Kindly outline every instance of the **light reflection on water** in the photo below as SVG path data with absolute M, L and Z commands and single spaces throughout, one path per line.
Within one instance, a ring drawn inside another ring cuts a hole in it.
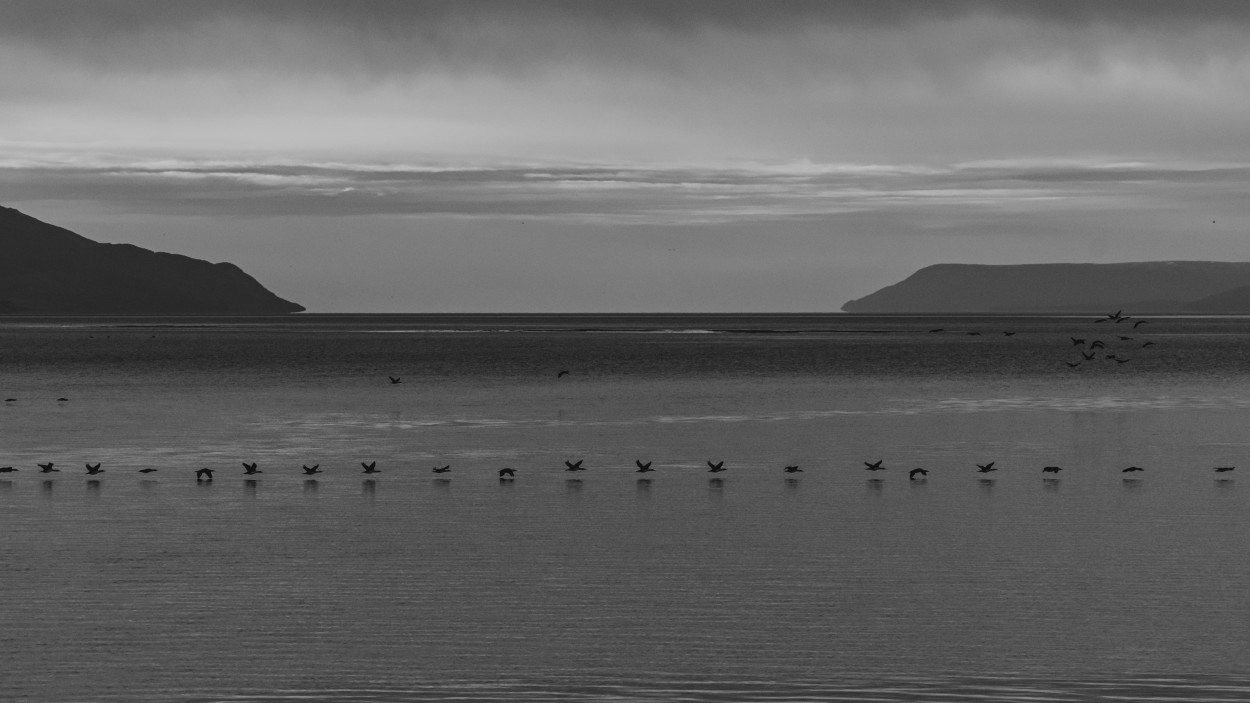
M 696 344 L 679 334 L 577 337 L 508 334 L 506 344 L 484 335 L 370 335 L 372 347 L 338 328 L 333 339 L 274 333 L 262 341 L 198 329 L 144 352 L 148 337 L 103 341 L 115 348 L 96 361 L 42 336 L 30 356 L 6 346 L 3 382 L 16 398 L 73 397 L 65 406 L 31 400 L 0 407 L 6 432 L 1 463 L 22 469 L 0 481 L 0 700 L 878 700 L 1246 700 L 1250 504 L 1234 479 L 1211 471 L 1250 455 L 1250 384 L 1201 343 L 1191 347 L 1202 368 L 1119 368 L 1078 377 L 1013 366 L 1068 343 L 1062 330 L 1032 333 L 1017 321 L 1018 336 L 977 346 L 965 339 L 702 335 Z M 48 460 L 72 468 L 46 479 L 33 465 Z M 880 375 L 883 358 L 907 364 L 897 376 Z M 556 382 L 546 365 L 586 370 Z M 214 480 L 196 483 L 193 472 L 202 465 L 218 469 Z M 99 461 L 107 472 L 88 481 L 80 465 Z M 243 479 L 242 461 L 258 461 L 265 474 Z M 359 463 L 377 460 L 381 475 L 363 480 Z M 571 479 L 563 464 L 580 458 L 589 470 Z M 869 476 L 862 463 L 880 458 L 888 469 Z M 706 463 L 725 460 L 728 472 L 709 477 Z M 305 479 L 298 467 L 316 462 L 325 472 Z M 638 460 L 655 462 L 646 479 L 633 472 Z M 931 474 L 908 482 L 906 471 L 923 465 Z M 1129 464 L 1147 468 L 1127 481 L 1120 471 Z M 1058 479 L 1040 474 L 1045 464 L 1064 467 Z M 505 465 L 519 469 L 515 481 L 495 475 Z M 407 377 L 403 386 L 386 384 L 386 371 Z M 981 358 L 948 357 L 949 346 Z M 995 460 L 993 479 L 975 469 Z

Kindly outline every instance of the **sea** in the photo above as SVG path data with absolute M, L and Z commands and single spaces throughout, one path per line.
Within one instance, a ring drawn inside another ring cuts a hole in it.
M 608 315 L 297 315 L 282 317 L 0 317 L 0 450 L 0 499 L 0 702 L 808 701 L 1250 701 L 1250 477 L 1250 320 L 1245 317 L 1136 317 L 1116 321 L 1104 316 Z

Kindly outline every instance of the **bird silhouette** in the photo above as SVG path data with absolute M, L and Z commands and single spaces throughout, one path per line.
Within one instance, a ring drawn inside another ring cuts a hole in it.
M 978 469 L 978 473 L 986 473 L 996 471 L 998 470 L 994 466 L 995 462 L 992 461 L 985 465 L 977 464 Z
M 42 473 L 59 472 L 59 469 L 54 469 L 54 463 L 50 462 L 45 464 L 37 464 L 40 468 Z
M 934 328 L 936 329 L 931 329 L 927 332 L 932 333 L 940 333 L 945 331 L 945 328 Z
M 19 399 L 15 398 L 7 398 L 3 401 L 6 402 L 15 402 Z
M 90 464 L 85 464 L 86 471 L 88 475 L 96 475 L 103 472 L 100 462 L 94 465 Z
M 570 372 L 567 370 L 562 370 L 557 373 L 557 378 L 560 378 L 566 375 L 569 375 Z
M 209 481 L 213 481 L 213 470 L 206 468 L 202 468 L 195 471 L 197 483 L 202 480 Z
M 1047 466 L 1042 469 L 1043 473 L 1053 473 L 1058 474 L 1062 469 L 1061 467 L 1053 466 Z
M 511 477 L 515 477 L 515 470 L 511 468 L 503 468 L 498 471 L 499 478 Z
M 651 472 L 655 470 L 651 466 L 652 462 L 648 462 L 644 463 L 639 460 L 635 461 L 637 467 L 636 472 L 640 473 Z
M 1089 346 L 1090 349 L 1105 349 L 1105 343 L 1100 340 L 1096 340 L 1091 342 Z
M 1017 333 L 1013 331 L 1003 331 L 1003 335 L 1008 337 L 1013 336 Z
M 564 463 L 566 467 L 565 471 L 583 471 L 587 469 L 582 466 L 583 460 L 579 460 L 575 462 L 570 462 L 566 460 Z
M 1080 366 L 1081 362 L 1069 362 L 1065 361 L 1064 363 L 1070 368 L 1074 368 Z
M 363 468 L 363 473 L 370 474 L 377 473 L 381 472 L 376 468 L 376 461 L 367 464 L 361 461 L 361 465 Z
M 6 466 L 4 467 L 0 467 L 0 473 L 8 473 L 20 471 L 12 466 Z
M 783 471 L 786 473 L 791 473 L 802 472 L 803 470 L 796 465 L 790 465 L 784 467 Z
M 1072 342 L 1073 346 L 1082 346 L 1087 341 L 1083 338 L 1070 338 Z
M 57 402 L 68 402 L 69 400 L 70 399 L 63 397 L 59 397 L 61 398 L 57 398 Z
M 450 465 L 446 465 L 442 467 L 436 467 L 432 468 L 432 473 L 439 474 L 446 473 L 450 471 Z
M 388 376 L 389 382 L 393 385 L 402 383 L 402 378 L 398 377 L 394 377 Z
M 728 470 L 723 467 L 724 461 L 716 463 L 710 461 L 706 462 L 709 467 L 709 472 L 713 473 L 717 473 L 722 472 Z
M 305 465 L 301 465 L 305 475 L 311 475 L 315 474 L 320 473 L 319 468 L 319 464 L 314 464 L 311 468 Z
M 253 475 L 258 474 L 264 472 L 257 468 L 257 463 L 254 462 L 249 464 L 250 463 L 243 462 L 242 465 L 245 469 L 244 474 L 247 475 Z
M 867 462 L 863 462 L 866 467 L 866 470 L 873 471 L 886 470 L 882 465 L 883 460 L 878 460 L 872 463 Z
M 1152 341 L 1145 341 L 1141 346 L 1141 348 L 1145 348 L 1150 346 L 1154 346 L 1156 343 Z
M 1140 472 L 1145 470 L 1140 467 L 1135 466 L 1131 466 L 1122 470 L 1122 473 L 1127 473 Z
M 1133 324 L 1132 326 L 1135 330 L 1139 325 L 1146 324 L 1150 321 L 1146 320 L 1139 320 Z
M 1110 357 L 1119 364 L 1127 363 L 1133 360 L 1130 358 Z
M 138 473 L 146 474 L 158 471 L 158 469 L 152 468 L 146 468 L 138 470 Z
M 1214 472 L 1221 473 L 1233 471 L 1236 467 L 1232 466 L 1227 466 L 1223 467 L 1214 467 Z
M 1084 360 L 1093 360 L 1097 354 L 1093 352 L 1085 353 L 1087 352 L 1080 352 Z
M 922 468 L 916 468 L 909 471 L 909 480 L 916 480 L 917 476 L 926 476 L 929 472 Z
M 980 336 L 982 332 L 974 331 L 968 331 L 970 332 L 966 332 L 966 335 L 971 336 Z
M 1121 341 L 1130 341 L 1134 339 L 1133 337 L 1125 336 L 1121 335 L 1117 335 L 1118 339 Z

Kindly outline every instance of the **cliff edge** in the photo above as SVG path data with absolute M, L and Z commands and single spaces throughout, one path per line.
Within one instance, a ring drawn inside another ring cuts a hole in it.
M 843 305 L 842 311 L 858 313 L 1026 313 L 1062 312 L 1097 313 L 1120 309 L 1141 313 L 1250 313 L 1250 262 L 1163 261 L 1107 264 L 1045 264 L 1005 265 L 941 264 L 925 267 L 900 282 Z
M 0 313 L 67 314 L 160 314 L 200 313 L 223 314 L 278 314 L 304 311 L 304 307 L 278 297 L 232 263 L 213 263 L 181 255 L 156 252 L 128 244 L 108 244 L 96 242 L 62 228 L 41 221 L 10 208 L 0 207 Z

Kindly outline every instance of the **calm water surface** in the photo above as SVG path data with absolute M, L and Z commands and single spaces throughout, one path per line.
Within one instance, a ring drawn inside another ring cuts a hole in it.
M 488 701 L 492 700 L 693 701 L 1250 701 L 1250 504 L 1237 476 L 1250 455 L 1250 319 L 1156 317 L 1136 329 L 1082 318 L 924 318 L 832 316 L 300 316 L 293 318 L 8 318 L 0 322 L 0 397 L 0 464 L 21 469 L 0 477 L 0 701 Z M 1106 342 L 1094 360 L 1082 361 L 1072 337 Z M 211 484 L 193 479 L 201 466 L 218 470 Z M 633 461 L 651 461 L 657 470 L 641 479 Z M 243 461 L 258 462 L 264 474 L 244 478 Z M 563 464 L 580 458 L 589 470 L 571 475 Z M 862 462 L 880 459 L 888 470 L 870 475 Z M 361 475 L 361 461 L 377 461 L 381 474 Z M 727 471 L 712 477 L 705 462 L 724 460 Z M 1054 481 L 1042 479 L 1046 464 L 1065 468 Z M 85 462 L 102 462 L 105 473 L 86 477 Z M 299 466 L 317 463 L 325 473 L 305 478 Z M 518 469 L 514 482 L 496 479 L 504 465 Z M 924 481 L 907 480 L 917 466 L 931 471 Z

